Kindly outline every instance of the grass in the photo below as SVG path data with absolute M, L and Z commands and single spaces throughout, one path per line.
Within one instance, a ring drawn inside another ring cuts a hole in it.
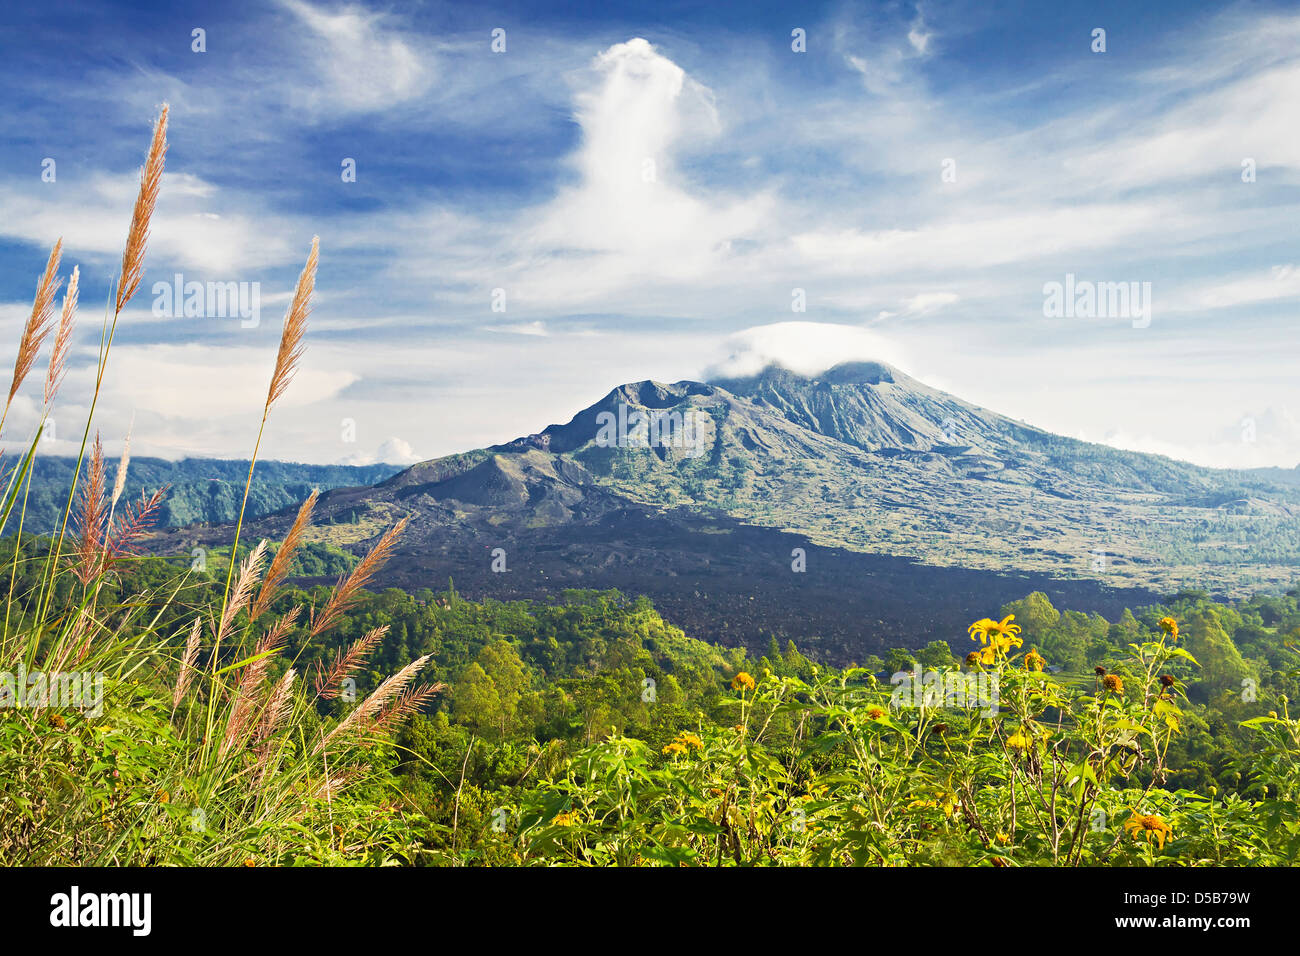
M 56 309 L 63 242 L 56 241 L 38 285 L 31 314 L 24 327 L 0 430 L 52 332 L 40 422 L 22 458 L 8 467 L 0 513 L 0 530 L 15 535 L 0 643 L 0 820 L 0 861 L 11 865 L 196 864 L 385 861 L 401 857 L 408 841 L 384 814 L 339 799 L 350 788 L 364 788 L 372 775 L 365 759 L 398 721 L 443 688 L 415 684 L 427 657 L 412 662 L 356 702 L 350 674 L 384 634 L 381 628 L 308 686 L 285 651 L 287 635 L 301 623 L 312 639 L 326 639 L 388 556 L 405 523 L 399 521 L 337 585 L 319 608 L 287 607 L 277 600 L 299 544 L 306 538 L 315 495 L 303 504 L 293 529 L 270 559 L 265 541 L 228 566 L 223 589 L 213 590 L 186 571 L 165 586 L 119 595 L 120 570 L 163 499 L 165 488 L 132 504 L 121 501 L 130 454 L 124 452 L 110 486 L 95 415 L 118 324 L 140 283 L 167 150 L 168 109 L 163 106 L 154 128 L 129 226 L 121 266 L 101 327 L 93 395 L 61 521 L 45 547 L 24 548 L 22 532 L 33 459 L 62 382 L 77 317 L 80 275 L 73 269 L 61 309 Z M 266 423 L 302 361 L 318 256 L 315 238 L 286 315 L 251 458 L 232 554 L 238 554 L 244 514 Z M 67 691 L 60 700 L 42 695 L 51 686 Z

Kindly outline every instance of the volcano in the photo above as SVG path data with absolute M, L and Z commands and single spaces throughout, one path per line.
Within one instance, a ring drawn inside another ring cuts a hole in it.
M 1033 590 L 1043 590 L 1058 607 L 1109 613 L 1190 587 L 1220 594 L 1294 582 L 1300 543 L 1300 486 L 1263 473 L 1217 470 L 1059 436 L 963 401 L 878 362 L 855 362 L 809 377 L 775 365 L 746 378 L 622 384 L 563 424 L 490 447 L 417 464 L 374 486 L 327 491 L 317 504 L 314 537 L 360 552 L 403 515 L 412 521 L 381 582 L 409 589 L 456 587 L 471 597 L 555 599 L 567 588 L 612 588 L 647 596 L 694 636 L 761 647 L 774 635 L 838 663 L 892 646 L 919 646 L 933 639 L 965 640 L 965 623 Z M 197 542 L 230 540 L 227 527 L 202 527 L 165 534 L 159 544 L 165 552 L 184 553 Z M 253 523 L 249 534 L 279 539 L 294 515 L 290 508 Z

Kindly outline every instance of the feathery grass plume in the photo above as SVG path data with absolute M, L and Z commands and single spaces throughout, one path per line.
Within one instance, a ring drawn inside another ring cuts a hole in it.
M 292 705 L 291 688 L 297 673 L 291 668 L 284 674 L 272 693 L 259 723 L 255 734 L 257 741 L 264 742 L 277 731 L 287 718 Z
M 367 724 L 373 724 L 374 719 L 389 701 L 403 693 L 407 689 L 421 669 L 428 663 L 433 655 L 424 655 L 409 664 L 397 673 L 384 680 L 374 692 L 355 708 L 328 734 L 318 743 L 314 752 L 319 753 L 336 737 L 345 737 L 349 734 L 363 730 Z
M 254 735 L 257 763 L 256 778 L 258 788 L 274 773 L 275 765 L 270 757 L 275 751 L 273 736 L 290 718 L 293 707 L 292 686 L 296 677 L 296 671 L 291 667 L 284 674 L 273 690 L 255 730 Z
M 305 796 L 307 801 L 331 800 L 372 769 L 367 765 L 359 767 L 350 767 L 341 771 L 324 773 L 312 786 Z
M 44 388 L 44 401 L 47 407 L 52 403 L 66 372 L 66 361 L 71 349 L 72 335 L 79 296 L 79 267 L 74 267 L 64 297 L 61 315 L 50 357 Z
M 55 244 L 48 259 L 46 269 L 39 280 L 32 310 L 22 332 L 6 406 L 6 410 L 33 366 L 43 343 L 50 330 L 54 312 L 54 300 L 61 282 L 56 276 L 61 258 L 62 242 L 60 238 Z
M 130 444 L 133 425 L 125 436 L 122 452 L 119 460 L 110 506 L 110 518 L 123 492 L 125 487 L 130 458 Z
M 287 388 L 294 375 L 305 348 L 303 341 L 306 329 L 306 322 L 311 308 L 310 301 L 313 294 L 318 260 L 319 237 L 313 237 L 311 248 L 307 261 L 299 277 L 293 298 L 285 316 L 275 367 L 270 383 L 264 411 L 268 411 Z
M 387 732 L 403 719 L 417 712 L 436 695 L 444 691 L 447 686 L 443 683 L 439 682 L 434 684 L 411 688 L 404 692 L 375 717 L 373 726 L 376 732 Z
M 73 480 L 63 515 L 63 522 L 54 538 L 55 546 L 50 555 L 50 566 L 57 566 L 62 554 L 62 546 L 70 515 L 86 441 L 101 391 L 118 315 L 135 292 L 141 278 L 150 222 L 161 181 L 166 150 L 166 131 L 168 108 L 164 103 L 155 127 L 151 147 L 141 174 L 141 184 L 128 234 L 117 291 L 116 311 L 101 340 L 95 384 Z M 43 617 L 55 595 L 54 587 L 46 587 L 39 603 L 37 617 Z M 0 430 L 5 416 L 0 415 Z
M 251 597 L 253 588 L 262 571 L 268 542 L 262 540 L 241 566 L 239 578 L 222 615 L 215 637 L 215 642 L 218 647 L 234 619 L 247 604 Z
M 105 467 L 101 439 L 96 432 L 88 475 L 83 483 L 77 521 L 79 539 L 74 559 L 76 563 L 74 572 L 78 580 L 85 585 L 95 578 L 105 563 L 105 516 L 104 505 L 105 483 Z
M 228 721 L 225 735 L 219 749 L 219 755 L 223 755 L 247 736 L 247 732 L 253 724 L 253 714 L 262 684 L 270 668 L 271 656 L 283 648 L 289 629 L 295 621 L 301 608 L 295 607 L 271 627 L 255 645 L 254 659 L 243 668 Z
M 182 657 L 180 669 L 173 694 L 173 710 L 178 707 L 180 702 L 185 696 L 193 679 L 195 671 L 194 666 L 198 656 L 201 632 L 201 618 L 196 618 L 187 641 Z
M 253 453 L 249 463 L 249 468 L 238 516 L 232 550 L 237 547 L 241 537 L 245 512 L 266 423 L 273 403 L 282 395 L 294 375 L 305 347 L 303 343 L 314 285 L 318 258 L 318 237 L 313 237 L 311 251 L 298 281 L 293 299 L 286 313 L 274 371 L 271 378 Z M 233 564 L 228 568 L 222 604 L 228 599 L 232 582 L 233 568 Z
M 359 593 L 370 581 L 390 556 L 398 538 L 409 523 L 409 517 L 404 517 L 392 528 L 384 534 L 376 545 L 356 567 L 338 583 L 319 615 L 313 615 L 308 639 L 319 635 L 334 625 L 346 610 L 359 599 Z
M 251 620 L 255 620 L 262 615 L 274 600 L 282 583 L 290 568 L 294 553 L 300 544 L 319 496 L 319 492 L 314 490 L 301 506 L 293 523 L 276 553 L 265 576 L 260 591 L 249 612 Z
M 343 680 L 355 672 L 387 633 L 390 625 L 382 625 L 369 631 L 356 641 L 345 651 L 338 652 L 328 670 L 322 670 L 318 664 L 315 682 L 315 688 L 319 697 L 328 700 L 337 697 Z
M 166 485 L 154 492 L 153 496 L 146 496 L 142 493 L 139 503 L 135 507 L 127 506 L 116 530 L 109 534 L 106 543 L 107 561 L 112 562 L 130 553 L 134 541 L 150 527 L 170 486 Z
M 76 616 L 47 665 L 50 672 L 59 673 L 73 654 L 73 649 L 77 648 L 78 652 L 75 659 L 79 660 L 84 655 L 83 651 L 88 649 L 91 633 L 91 626 L 94 619 L 89 608 L 83 607 L 76 610 Z
M 164 168 L 167 149 L 166 137 L 169 111 L 169 106 L 164 102 L 155 125 L 151 145 L 140 175 L 140 187 L 135 204 L 124 251 L 116 298 L 115 312 L 119 314 L 136 292 L 143 274 L 143 263 L 150 230 L 150 222 L 155 209 Z

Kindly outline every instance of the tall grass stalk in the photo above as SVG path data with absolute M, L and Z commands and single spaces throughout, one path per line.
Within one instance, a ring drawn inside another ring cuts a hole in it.
M 241 864 L 268 862 L 345 862 L 355 855 L 378 862 L 410 853 L 411 838 L 359 802 L 340 799 L 372 778 L 365 749 L 385 740 L 393 725 L 442 689 L 413 683 L 428 658 L 412 661 L 352 708 L 333 697 L 333 687 L 309 688 L 282 651 L 296 634 L 299 654 L 308 642 L 324 642 L 390 553 L 404 521 L 384 535 L 353 571 L 341 579 L 318 611 L 302 606 L 282 607 L 281 591 L 317 499 L 311 495 L 266 571 L 266 541 L 238 561 L 251 485 L 270 411 L 292 381 L 301 360 L 319 253 L 315 237 L 288 309 L 235 527 L 224 584 L 188 570 L 149 576 L 125 563 L 143 538 L 165 490 L 128 504 L 123 497 L 129 453 L 125 447 L 111 488 L 94 420 L 118 323 L 142 280 L 151 219 L 162 181 L 169 111 L 164 105 L 154 127 L 123 255 L 101 327 L 93 391 L 64 512 L 47 538 L 24 533 L 34 458 L 69 356 L 80 276 L 74 268 L 56 332 L 53 305 L 63 244 L 56 243 L 38 285 L 0 427 L 50 332 L 55 331 L 41 417 L 23 457 L 11 467 L 0 508 L 0 530 L 17 517 L 0 651 L 0 670 L 48 674 L 71 667 L 103 688 L 98 701 L 10 701 L 0 717 L 0 861 L 31 864 Z M 353 670 L 378 642 L 378 637 L 345 656 Z M 333 828 L 345 822 L 360 835 L 347 845 Z

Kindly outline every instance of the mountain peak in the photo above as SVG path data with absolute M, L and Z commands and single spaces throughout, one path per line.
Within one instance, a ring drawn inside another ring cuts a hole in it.
M 820 380 L 834 384 L 893 384 L 896 380 L 895 370 L 887 364 L 876 361 L 857 361 L 838 364 L 819 376 Z
M 714 383 L 735 394 L 750 394 L 766 386 L 806 387 L 818 384 L 847 385 L 875 385 L 896 383 L 901 374 L 883 362 L 864 360 L 840 363 L 816 375 L 805 375 L 787 368 L 778 363 L 771 363 L 754 375 L 729 378 L 713 379 Z

